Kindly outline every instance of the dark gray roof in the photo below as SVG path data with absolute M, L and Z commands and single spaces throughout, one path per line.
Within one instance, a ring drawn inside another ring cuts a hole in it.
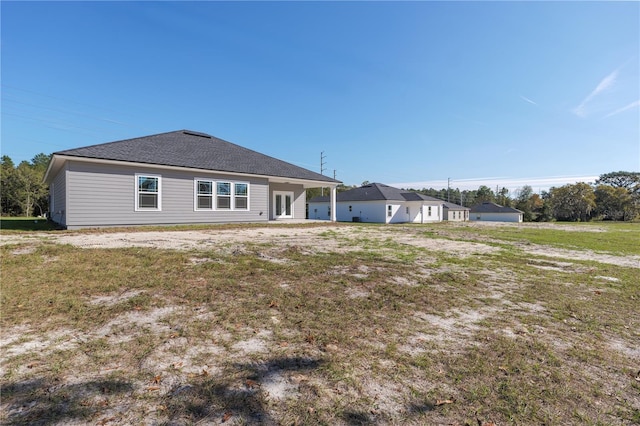
M 95 145 L 57 152 L 53 154 L 76 157 L 133 162 L 153 165 L 185 167 L 196 169 L 249 174 L 339 183 L 340 181 L 257 152 L 206 134 L 187 130 L 177 131 Z
M 346 191 L 338 193 L 336 197 L 338 202 L 369 201 L 385 200 L 408 201 L 432 201 L 443 202 L 439 199 L 414 192 L 400 189 L 379 183 L 372 183 Z M 317 196 L 308 201 L 311 202 L 329 202 L 329 196 Z
M 492 202 L 484 202 L 481 204 L 476 205 L 470 208 L 471 213 L 524 213 L 517 209 L 509 207 L 502 206 Z
M 443 204 L 444 208 L 451 210 L 470 210 L 469 208 L 449 202 L 444 201 Z

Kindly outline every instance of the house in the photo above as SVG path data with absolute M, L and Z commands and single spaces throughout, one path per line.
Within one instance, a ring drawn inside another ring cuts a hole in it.
M 330 204 L 335 205 L 336 187 L 340 182 L 317 173 L 203 133 L 183 130 L 61 151 L 53 154 L 44 178 L 50 189 L 50 219 L 69 229 L 85 227 L 240 222 L 259 222 L 286 219 L 305 219 L 306 189 L 314 187 L 330 188 Z
M 470 209 L 450 202 L 443 202 L 443 220 L 450 221 L 468 221 Z
M 351 222 L 400 223 L 421 223 L 438 222 L 442 220 L 442 200 L 420 194 L 415 192 L 403 190 L 379 183 L 372 183 L 337 194 L 336 209 L 337 207 L 336 217 L 338 221 Z M 330 219 L 332 212 L 329 197 L 313 197 L 308 203 L 309 219 Z
M 470 220 L 475 221 L 489 221 L 512 222 L 523 222 L 523 212 L 514 208 L 502 206 L 492 202 L 484 202 L 470 208 Z

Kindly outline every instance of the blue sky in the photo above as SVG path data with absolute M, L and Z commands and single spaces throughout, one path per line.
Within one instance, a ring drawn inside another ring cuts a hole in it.
M 201 131 L 319 172 L 321 151 L 325 153 L 325 173 L 352 185 L 366 180 L 402 186 L 444 187 L 449 177 L 454 188 L 476 188 L 480 184 L 506 186 L 513 189 L 529 183 L 536 190 L 577 180 L 591 180 L 600 174 L 619 170 L 640 171 L 640 2 L 23 2 L 1 1 L 2 153 L 17 162 L 31 159 L 35 154 L 182 129 Z

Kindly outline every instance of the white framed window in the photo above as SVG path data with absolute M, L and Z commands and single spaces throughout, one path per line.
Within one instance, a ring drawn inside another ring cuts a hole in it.
M 135 202 L 135 211 L 161 211 L 161 176 L 157 175 L 137 174 L 136 173 L 135 178 L 136 197 Z
M 210 179 L 194 178 L 194 210 L 249 210 L 250 183 L 245 182 L 217 181 Z
M 223 210 L 231 210 L 231 182 L 216 182 L 216 209 Z
M 428 206 L 428 216 L 431 216 L 432 214 L 432 207 L 430 206 Z
M 234 197 L 233 208 L 236 210 L 249 210 L 249 184 L 241 182 L 236 182 L 233 184 L 234 188 Z
M 387 208 L 387 215 L 388 217 L 392 217 L 392 205 L 388 205 Z
M 195 210 L 213 210 L 213 194 L 214 182 L 210 180 L 195 179 Z

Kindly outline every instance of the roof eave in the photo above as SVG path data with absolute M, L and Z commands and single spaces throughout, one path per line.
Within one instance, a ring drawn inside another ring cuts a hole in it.
M 43 179 L 44 182 L 48 182 L 55 175 L 54 171 L 57 171 L 67 161 L 77 161 L 104 164 L 114 164 L 139 167 L 150 167 L 170 170 L 193 171 L 215 173 L 237 176 L 248 176 L 267 179 L 271 182 L 288 183 L 301 184 L 306 187 L 335 187 L 343 182 L 335 180 L 327 181 L 280 176 L 267 175 L 236 172 L 221 170 L 206 169 L 178 166 L 172 166 L 159 164 L 134 162 L 77 156 L 58 154 L 54 153 L 50 162 L 46 173 Z

